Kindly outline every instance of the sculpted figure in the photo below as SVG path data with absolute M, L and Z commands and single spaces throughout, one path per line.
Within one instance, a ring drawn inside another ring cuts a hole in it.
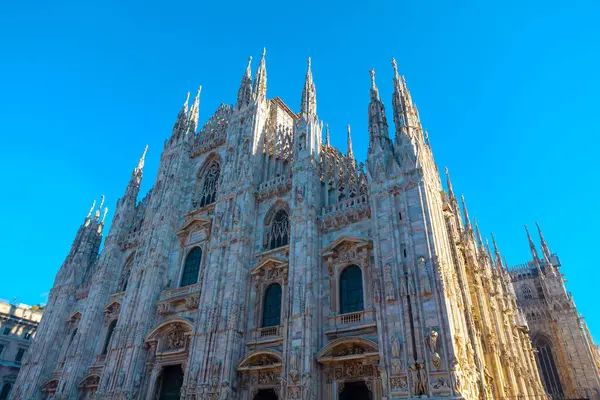
M 435 330 L 432 330 L 427 334 L 426 339 L 426 343 L 429 350 L 432 354 L 436 352 L 437 348 L 437 344 L 438 334 Z
M 396 335 L 394 333 L 391 339 L 391 341 L 392 357 L 397 358 L 399 358 L 401 353 L 401 347 L 400 342 Z

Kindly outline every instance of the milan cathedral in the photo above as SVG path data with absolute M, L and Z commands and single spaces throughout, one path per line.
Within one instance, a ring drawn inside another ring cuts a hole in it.
M 365 166 L 354 159 L 350 128 L 346 153 L 330 145 L 329 130 L 317 116 L 317 97 L 309 61 L 298 114 L 277 97 L 268 99 L 265 52 L 253 79 L 250 60 L 242 78 L 235 106 L 222 104 L 198 132 L 200 89 L 190 107 L 186 99 L 162 152 L 155 186 L 138 202 L 146 149 L 132 175 L 123 196 L 118 202 L 102 251 L 99 253 L 107 209 L 91 207 L 54 282 L 43 319 L 13 389 L 11 399 L 215 399 L 302 399 L 306 400 L 423 398 L 486 399 L 600 398 L 599 353 L 564 284 L 558 259 L 542 237 L 541 257 L 529 236 L 533 260 L 522 266 L 508 268 L 493 239 L 491 248 L 469 216 L 463 199 L 456 198 L 447 170 L 445 190 L 415 104 L 393 59 L 393 138 L 372 70 L 368 114 L 369 149 Z

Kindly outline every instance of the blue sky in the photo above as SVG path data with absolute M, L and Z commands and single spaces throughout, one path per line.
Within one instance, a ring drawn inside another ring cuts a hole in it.
M 146 143 L 149 148 L 142 191 L 149 190 L 155 177 L 163 141 L 169 134 L 186 93 L 202 84 L 201 123 L 223 102 L 233 104 L 248 55 L 255 56 L 254 70 L 263 47 L 267 48 L 268 97 L 280 96 L 294 111 L 299 108 L 307 57 L 311 55 L 320 117 L 330 125 L 333 143 L 345 149 L 345 125 L 351 123 L 356 157 L 364 160 L 368 143 L 367 120 L 369 68 L 376 68 L 378 87 L 390 113 L 392 81 L 391 57 L 397 58 L 429 134 L 438 166 L 449 166 L 456 192 L 465 193 L 471 217 L 476 216 L 484 233 L 493 231 L 510 264 L 525 262 L 530 255 L 523 226 L 539 220 L 551 249 L 560 255 L 571 292 L 596 337 L 600 339 L 600 313 L 597 309 L 597 284 L 600 274 L 595 252 L 600 214 L 598 208 L 598 177 L 600 67 L 598 18 L 600 5 L 597 1 L 491 2 L 332 2 L 305 1 L 292 3 L 269 1 L 256 2 L 78 2 L 15 2 L 3 4 L 0 13 L 0 172 L 3 184 L 0 193 L 0 297 L 32 304 L 42 302 L 93 199 L 105 194 L 112 212 Z

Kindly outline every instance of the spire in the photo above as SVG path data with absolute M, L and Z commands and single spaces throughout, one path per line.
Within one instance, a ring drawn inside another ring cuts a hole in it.
M 89 220 L 90 219 L 94 209 L 95 208 L 96 200 L 94 200 L 92 206 L 91 206 L 89 211 L 86 217 L 86 220 Z
M 105 206 L 103 215 L 102 217 L 101 224 L 104 224 L 106 216 L 108 212 L 108 208 L 106 207 Z
M 486 249 L 486 253 L 491 263 L 493 260 L 489 243 L 488 239 L 486 237 L 485 241 Z
M 465 201 L 464 195 L 461 195 L 461 199 L 463 211 L 465 219 L 465 228 L 466 230 L 470 230 L 472 228 L 468 212 Z
M 538 223 L 536 221 L 536 225 L 541 242 L 542 252 L 546 263 L 550 264 L 551 262 L 551 253 L 549 248 L 544 238 L 540 227 Z
M 375 72 L 372 68 L 370 71 L 371 79 L 370 99 L 369 110 L 369 122 L 370 144 L 374 141 L 375 138 L 382 138 L 389 139 L 388 130 L 388 126 L 383 103 L 380 98 L 378 89 L 375 82 Z
M 146 145 L 144 149 L 143 153 L 138 162 L 138 164 L 136 168 L 134 170 L 134 175 L 138 173 L 141 173 L 144 167 L 145 163 L 145 157 L 148 149 L 148 145 Z
M 198 125 L 199 117 L 199 112 L 200 94 L 203 86 L 199 86 L 197 92 L 196 96 L 193 103 L 189 113 L 189 117 L 190 131 L 191 133 L 195 133 L 197 129 Z
M 445 167 L 445 172 L 447 183 L 448 194 L 450 199 L 454 201 L 455 197 L 453 190 L 451 179 L 449 173 L 449 171 L 447 167 Z
M 311 59 L 309 56 L 307 64 L 307 69 L 301 103 L 301 109 L 300 113 L 311 116 L 316 116 L 316 91 L 315 86 L 313 80 L 311 69 Z
M 393 100 L 393 113 L 396 132 L 397 137 L 401 134 L 411 135 L 409 128 L 414 128 L 419 126 L 418 121 L 418 113 L 416 109 L 416 105 L 413 105 L 409 90 L 408 90 L 404 76 L 399 76 L 396 60 L 392 57 L 392 64 L 394 71 L 394 76 L 393 81 L 394 85 Z
M 186 125 L 188 121 L 188 105 L 190 94 L 188 91 L 184 104 L 177 117 L 173 130 L 172 136 L 178 138 L 185 129 Z
M 524 224 L 527 235 L 532 256 L 535 262 L 537 263 L 539 259 L 535 245 L 528 230 L 528 228 L 526 224 L 525 226 Z
M 483 242 L 479 227 L 476 219 L 474 219 L 475 230 L 475 234 L 477 239 L 478 247 L 481 248 L 483 247 Z
M 252 84 L 251 67 L 252 57 L 250 56 L 248 60 L 248 63 L 238 91 L 238 97 L 236 107 L 238 109 L 244 106 L 249 104 L 252 98 Z
M 103 206 L 104 202 L 104 195 L 101 195 L 100 205 L 99 206 L 95 213 L 94 218 L 97 222 L 99 221 L 101 213 L 101 210 Z
M 496 264 L 500 266 L 501 267 L 503 267 L 503 263 L 502 258 L 500 253 L 493 233 L 491 233 L 491 236 L 494 249 L 494 252 Z
M 351 134 L 351 128 L 349 123 L 347 126 L 347 149 L 348 157 L 353 160 L 354 160 L 354 158 Z
M 327 146 L 331 146 L 330 141 L 330 137 L 329 128 L 328 124 L 326 124 L 326 144 Z
M 255 78 L 253 91 L 256 100 L 262 100 L 266 99 L 266 87 L 267 83 L 266 64 L 266 59 L 265 61 L 266 53 L 266 48 L 264 48 L 258 69 Z

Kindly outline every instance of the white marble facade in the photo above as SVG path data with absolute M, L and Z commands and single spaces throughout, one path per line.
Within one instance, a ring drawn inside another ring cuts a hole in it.
M 137 201 L 145 154 L 134 170 L 124 196 L 119 201 L 102 252 L 98 254 L 104 221 L 99 209 L 86 217 L 70 252 L 56 278 L 42 323 L 13 390 L 13 399 L 324 399 L 461 398 L 476 399 L 545 397 L 527 327 L 517 305 L 510 277 L 497 250 L 493 256 L 477 238 L 465 207 L 462 213 L 449 181 L 445 191 L 417 110 L 395 63 L 392 108 L 395 134 L 392 138 L 373 70 L 368 113 L 370 143 L 365 167 L 354 159 L 349 128 L 347 153 L 330 146 L 328 129 L 317 116 L 316 92 L 309 65 L 298 114 L 276 97 L 268 100 L 265 54 L 253 79 L 249 62 L 234 106 L 222 105 L 197 133 L 200 90 L 189 108 L 187 99 L 162 152 L 156 184 L 143 199 Z

